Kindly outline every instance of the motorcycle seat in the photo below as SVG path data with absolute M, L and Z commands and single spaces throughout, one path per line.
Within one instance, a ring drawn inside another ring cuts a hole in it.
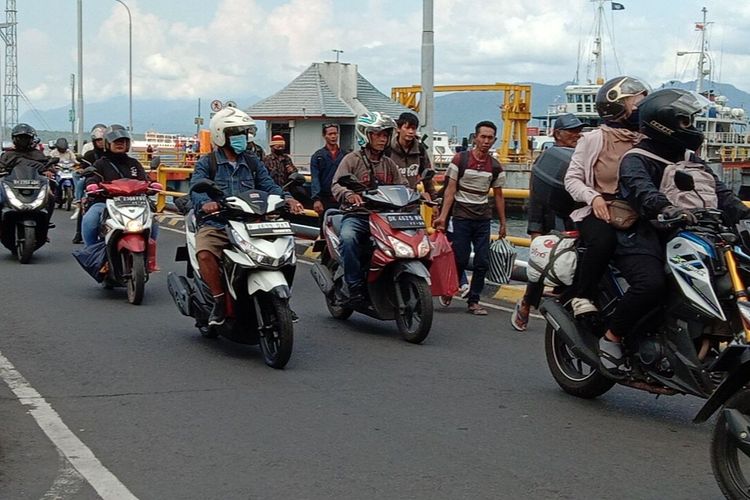
M 344 215 L 340 210 L 336 209 L 328 209 L 325 214 L 326 220 L 326 224 L 334 230 L 335 234 L 340 234 L 341 225 Z

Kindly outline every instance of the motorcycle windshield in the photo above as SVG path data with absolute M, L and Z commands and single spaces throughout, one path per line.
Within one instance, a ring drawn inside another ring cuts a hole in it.
M 407 206 L 419 200 L 420 194 L 404 185 L 391 185 L 389 186 L 379 186 L 377 190 L 364 193 L 364 197 L 368 200 L 381 204 L 399 208 Z
M 284 200 L 281 196 L 270 194 L 264 191 L 258 190 L 249 190 L 232 197 L 240 201 L 232 201 L 231 196 L 228 200 L 230 207 L 241 210 L 246 213 L 261 215 L 273 212 L 284 206 Z
M 110 196 L 132 196 L 146 193 L 150 184 L 146 181 L 134 179 L 117 179 L 109 183 L 102 183 L 101 186 Z
M 34 163 L 26 162 L 18 165 L 6 176 L 4 177 L 3 182 L 16 189 L 38 189 L 47 184 L 47 178 L 39 174 L 37 169 L 39 165 L 35 161 Z

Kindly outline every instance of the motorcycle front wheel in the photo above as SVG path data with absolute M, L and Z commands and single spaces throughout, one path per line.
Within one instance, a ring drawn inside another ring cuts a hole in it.
M 66 211 L 70 211 L 72 206 L 73 198 L 74 196 L 72 187 L 68 186 L 64 189 L 64 193 L 63 197 L 66 208 Z
M 750 419 L 750 390 L 742 390 L 730 398 L 720 412 L 714 427 L 710 451 L 712 468 L 716 480 L 725 497 L 733 500 L 750 499 L 750 445 L 741 442 L 731 431 L 727 419 L 727 412 L 733 410 L 741 413 L 740 417 Z
M 27 226 L 18 226 L 17 239 L 17 255 L 18 259 L 21 264 L 28 264 L 31 260 L 34 251 L 36 247 L 36 228 Z
M 268 366 L 278 369 L 284 368 L 291 356 L 293 348 L 293 323 L 288 301 L 275 296 L 258 297 L 260 316 L 258 323 L 259 329 L 259 341 L 264 361 Z
M 593 399 L 605 393 L 614 386 L 615 382 L 605 377 L 597 370 L 576 356 L 563 340 L 550 325 L 547 325 L 545 336 L 545 351 L 548 367 L 554 379 L 565 392 L 574 396 L 586 399 Z
M 397 311 L 396 318 L 397 327 L 403 338 L 408 342 L 416 344 L 423 342 L 428 335 L 430 330 L 433 316 L 433 303 L 430 288 L 426 280 L 410 274 L 402 274 L 396 284 L 399 289 L 404 306 L 403 310 Z
M 143 299 L 145 292 L 146 271 L 145 268 L 145 257 L 143 253 L 128 253 L 123 257 L 126 264 L 125 271 L 130 276 L 127 280 L 127 296 L 129 304 L 140 305 Z

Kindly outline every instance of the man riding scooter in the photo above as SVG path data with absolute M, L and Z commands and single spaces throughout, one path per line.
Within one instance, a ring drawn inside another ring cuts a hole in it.
M 378 112 L 359 116 L 356 126 L 356 136 L 361 149 L 347 154 L 341 162 L 333 178 L 332 193 L 343 209 L 349 209 L 343 220 L 340 233 L 341 251 L 344 267 L 344 277 L 348 289 L 350 305 L 355 308 L 365 301 L 364 267 L 369 257 L 364 250 L 369 248 L 370 227 L 367 213 L 358 208 L 363 205 L 362 196 L 338 183 L 341 176 L 353 176 L 361 183 L 371 188 L 380 185 L 400 184 L 408 187 L 408 181 L 401 173 L 396 163 L 383 154 L 397 125 L 391 118 Z
M 255 122 L 244 112 L 236 108 L 225 108 L 213 115 L 209 126 L 213 143 L 216 147 L 213 153 L 202 157 L 197 164 L 191 180 L 191 187 L 204 178 L 213 180 L 218 188 L 228 196 L 234 195 L 253 189 L 257 189 L 285 197 L 288 207 L 293 214 L 303 213 L 305 207 L 274 182 L 267 170 L 255 155 L 245 153 L 248 137 L 248 132 L 255 129 Z M 220 264 L 223 249 L 228 247 L 230 242 L 224 227 L 227 222 L 219 217 L 220 205 L 216 201 L 212 201 L 207 194 L 193 191 L 191 197 L 200 225 L 196 238 L 196 253 L 201 275 L 210 289 L 214 299 L 214 305 L 208 321 L 209 327 L 218 327 L 226 321 L 226 302 Z

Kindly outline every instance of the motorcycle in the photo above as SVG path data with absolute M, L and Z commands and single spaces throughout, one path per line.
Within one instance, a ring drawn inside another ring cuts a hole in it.
M 279 218 L 278 213 L 285 209 L 285 200 L 280 196 L 257 190 L 250 190 L 234 196 L 226 196 L 210 179 L 204 179 L 192 186 L 191 191 L 207 194 L 220 205 L 220 211 L 211 216 L 219 216 L 227 221 L 226 230 L 231 246 L 224 249 L 221 265 L 225 288 L 228 292 L 225 323 L 217 327 L 208 327 L 208 321 L 214 302 L 213 295 L 201 275 L 195 250 L 198 224 L 195 212 L 191 209 L 185 213 L 186 245 L 177 248 L 176 261 L 187 262 L 186 276 L 168 273 L 168 289 L 180 312 L 195 319 L 195 325 L 203 336 L 210 338 L 221 336 L 238 343 L 249 345 L 259 345 L 264 361 L 270 367 L 281 369 L 289 362 L 293 347 L 293 324 L 289 302 L 291 295 L 290 285 L 294 274 L 296 259 L 294 234 L 290 222 Z M 291 185 L 302 185 L 305 181 L 303 174 L 293 174 L 284 189 Z
M 70 211 L 74 198 L 75 183 L 74 174 L 74 166 L 72 162 L 66 160 L 58 163 L 56 168 L 57 196 L 58 209 L 65 205 L 65 210 Z
M 629 285 L 613 266 L 602 281 L 597 302 L 599 315 L 574 318 L 569 295 L 564 290 L 560 297 L 545 300 L 539 308 L 546 320 L 545 350 L 548 367 L 554 379 L 565 392 L 581 398 L 596 398 L 618 384 L 660 395 L 690 394 L 707 400 L 693 421 L 701 424 L 719 410 L 710 449 L 712 467 L 720 488 L 729 499 L 750 498 L 750 471 L 742 470 L 750 453 L 750 360 L 750 305 L 747 284 L 750 280 L 750 220 L 743 220 L 733 227 L 725 225 L 721 211 L 714 209 L 698 209 L 693 212 L 699 222 L 688 227 L 679 219 L 659 219 L 658 224 L 670 231 L 665 256 L 668 278 L 668 293 L 663 303 L 646 312 L 623 342 L 627 369 L 624 378 L 610 376 L 601 367 L 598 352 L 598 340 L 606 330 L 606 324 Z M 692 178 L 677 180 L 679 190 L 692 191 Z
M 396 321 L 397 328 L 405 341 L 417 344 L 423 342 L 428 335 L 432 324 L 433 310 L 429 271 L 431 248 L 426 232 L 423 217 L 413 211 L 421 199 L 419 193 L 404 186 L 392 185 L 369 189 L 351 176 L 343 176 L 338 181 L 341 185 L 361 194 L 365 208 L 369 209 L 369 222 L 371 238 L 374 247 L 365 249 L 371 256 L 368 263 L 366 279 L 367 297 L 364 303 L 357 307 L 356 311 L 376 319 Z M 318 239 L 313 246 L 314 250 L 320 252 L 320 257 L 310 271 L 325 297 L 327 307 L 332 317 L 342 320 L 349 318 L 355 309 L 349 304 L 349 293 L 345 283 L 343 262 L 339 247 L 340 243 L 339 232 L 346 212 L 336 209 L 329 209 L 325 214 L 322 239 Z
M 87 185 L 86 192 L 90 195 L 94 195 L 106 198 L 106 207 L 102 215 L 101 227 L 106 257 L 106 261 L 103 281 L 105 288 L 113 288 L 117 286 L 126 286 L 128 302 L 135 305 L 141 304 L 145 293 L 145 284 L 149 278 L 149 269 L 156 254 L 156 242 L 150 238 L 153 218 L 150 202 L 148 196 L 163 189 L 161 185 L 142 180 L 130 179 L 117 179 L 113 181 Z
M 49 215 L 47 203 L 50 192 L 49 180 L 45 176 L 38 174 L 38 165 L 22 164 L 15 167 L 9 174 L 4 176 L 0 184 L 0 189 L 4 189 L 4 197 L 5 201 L 0 212 L 0 240 L 23 265 L 30 262 L 34 252 L 46 243 L 49 226 Z

